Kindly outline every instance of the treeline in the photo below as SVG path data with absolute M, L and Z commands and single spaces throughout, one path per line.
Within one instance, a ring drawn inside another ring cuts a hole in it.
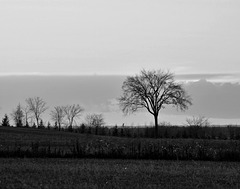
M 240 140 L 240 127 L 234 126 L 223 126 L 225 127 L 207 126 L 202 127 L 200 126 L 168 126 L 162 125 L 164 126 L 159 126 L 158 138 L 164 138 L 175 139 L 179 138 L 188 139 L 208 139 L 229 140 L 227 139 L 234 140 Z M 77 127 L 72 131 L 75 132 L 85 134 L 90 134 L 121 137 L 136 138 L 155 138 L 155 131 L 154 127 L 135 127 L 125 126 L 103 127 L 88 127 L 83 124 L 79 127 Z
M 44 129 L 55 130 L 70 132 L 108 136 L 135 138 L 153 138 L 159 136 L 156 138 L 176 138 L 209 139 L 216 139 L 225 140 L 229 139 L 234 140 L 240 140 L 240 128 L 236 126 L 229 126 L 221 127 L 211 126 L 207 118 L 201 116 L 197 117 L 187 118 L 185 126 L 172 126 L 167 123 L 159 123 L 157 135 L 153 125 L 152 127 L 141 127 L 117 126 L 117 125 L 110 127 L 105 126 L 104 118 L 102 114 L 92 114 L 86 115 L 85 120 L 82 124 L 77 124 L 76 119 L 82 116 L 84 108 L 77 104 L 61 106 L 55 106 L 50 113 L 51 122 L 43 121 L 42 116 L 45 111 L 49 108 L 44 100 L 39 97 L 26 98 L 26 106 L 18 105 L 12 112 L 9 117 L 6 113 L 2 120 L 0 125 L 6 127 L 11 126 L 10 119 L 12 119 L 15 127 L 20 127 Z
M 14 122 L 14 126 L 19 127 L 23 127 L 44 128 L 46 124 L 48 128 L 52 127 L 50 121 L 44 122 L 42 118 L 46 110 L 49 109 L 46 102 L 40 97 L 26 98 L 26 105 L 23 106 L 19 103 L 15 109 L 14 108 L 9 117 L 6 113 L 0 124 L 2 126 L 10 126 L 10 118 Z M 50 112 L 50 120 L 54 123 L 54 127 L 58 128 L 58 130 L 62 130 L 63 127 L 69 129 L 67 130 L 72 130 L 73 126 L 77 124 L 76 120 L 81 117 L 84 110 L 84 108 L 78 104 L 55 106 Z M 85 117 L 85 124 L 92 126 L 104 126 L 104 119 L 102 114 L 90 114 Z
M 164 138 L 175 139 L 179 138 L 188 139 L 208 139 L 229 140 L 240 140 L 240 127 L 231 125 L 227 126 L 179 126 L 159 125 L 158 138 Z M 155 138 L 155 131 L 154 127 L 150 127 L 144 126 L 146 127 L 120 126 L 101 126 L 87 125 L 83 123 L 79 126 L 69 127 L 65 127 L 59 128 L 57 124 L 51 125 L 49 121 L 45 126 L 42 121 L 41 121 L 38 127 L 34 124 L 33 126 L 25 125 L 20 126 L 26 128 L 31 128 L 51 130 L 70 132 L 93 135 L 110 136 L 120 137 L 135 138 Z M 5 116 L 2 121 L 1 126 L 6 126 L 4 127 L 10 126 L 8 119 L 5 114 Z

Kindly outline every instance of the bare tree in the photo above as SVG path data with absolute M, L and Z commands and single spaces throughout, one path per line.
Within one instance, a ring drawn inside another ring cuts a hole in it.
M 45 101 L 39 97 L 32 97 L 34 98 L 30 98 L 26 99 L 26 103 L 28 104 L 29 110 L 34 116 L 36 120 L 37 125 L 38 127 L 40 123 L 39 122 L 41 118 L 41 116 L 48 108 Z
M 87 115 L 85 119 L 86 119 L 86 121 L 87 125 L 95 127 L 100 127 L 104 125 L 105 124 L 103 115 L 101 114 L 91 114 Z
M 203 116 L 199 116 L 197 117 L 193 116 L 192 118 L 187 118 L 186 121 L 187 122 L 187 126 L 199 126 L 201 127 L 210 126 L 210 122 L 209 122 L 208 118 L 207 118 Z
M 65 115 L 66 115 L 64 109 L 66 107 L 61 106 L 57 106 L 53 108 L 55 109 L 51 111 L 51 119 L 55 122 L 57 123 L 59 131 L 60 129 L 61 131 L 61 125 L 63 124 Z
M 25 126 L 28 127 L 29 126 L 29 122 L 27 121 L 32 117 L 28 114 L 30 114 L 30 111 L 28 105 L 27 105 L 23 107 L 22 108 L 24 114 L 24 118 Z
M 79 104 L 75 104 L 73 105 L 68 105 L 64 107 L 64 111 L 67 119 L 68 120 L 68 124 L 69 128 L 72 128 L 74 120 L 79 117 L 81 116 L 81 114 L 84 110 Z
M 174 74 L 160 70 L 154 71 L 150 71 L 142 70 L 139 75 L 127 77 L 122 86 L 123 94 L 119 99 L 120 105 L 124 113 L 126 114 L 134 112 L 141 108 L 145 108 L 150 113 L 154 116 L 155 124 L 155 136 L 158 137 L 158 119 L 159 111 L 167 105 L 171 105 L 176 107 L 182 111 L 188 108 L 188 106 L 192 104 L 190 96 L 189 97 L 181 84 L 176 83 L 174 79 Z
M 11 114 L 12 117 L 14 121 L 16 126 L 18 127 L 22 127 L 23 125 L 23 120 L 24 114 L 22 110 L 22 108 L 20 104 L 20 102 L 17 107 L 16 107 Z

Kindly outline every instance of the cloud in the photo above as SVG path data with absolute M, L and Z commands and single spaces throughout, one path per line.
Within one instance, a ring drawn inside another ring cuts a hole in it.
M 178 74 L 176 75 L 176 79 L 182 81 L 197 81 L 202 79 L 213 82 L 240 82 L 240 74 L 238 73 L 210 73 L 208 74 Z
M 240 99 L 239 101 L 240 93 L 240 84 L 238 83 L 229 83 L 231 82 L 223 83 L 213 83 L 203 79 L 196 82 L 192 82 L 186 85 L 186 89 L 193 99 L 193 106 L 190 107 L 189 112 L 190 113 L 194 115 L 203 115 L 214 118 L 228 118 L 230 119 L 235 118 L 239 118 L 240 114 Z
M 23 105 L 25 104 L 25 99 L 34 96 L 39 96 L 45 100 L 50 108 L 49 111 L 56 105 L 63 105 L 77 103 L 83 106 L 86 112 L 115 113 L 122 116 L 123 114 L 119 108 L 117 99 L 121 96 L 122 91 L 121 87 L 123 82 L 126 77 L 124 76 L 14 76 L 1 76 L 0 81 L 1 90 L 0 97 L 0 118 L 6 113 L 10 113 L 12 110 L 19 102 Z M 170 106 L 162 111 L 160 112 L 166 115 L 184 116 L 193 115 L 203 115 L 210 118 L 235 119 L 240 117 L 240 83 L 220 82 L 210 82 L 205 79 L 229 76 L 229 74 L 225 74 L 212 75 L 206 74 L 206 77 L 201 77 L 204 75 L 192 75 L 182 76 L 182 78 L 187 78 L 191 79 L 200 77 L 205 78 L 194 82 L 189 82 L 184 85 L 187 91 L 191 96 L 193 100 L 193 105 L 185 112 L 179 112 Z
M 94 110 L 98 112 L 105 112 L 103 113 L 112 112 L 119 113 L 121 111 L 119 107 L 119 103 L 117 99 L 118 98 L 112 98 L 114 99 L 109 99 L 105 102 L 98 104 L 93 105 L 91 108 L 91 110 Z

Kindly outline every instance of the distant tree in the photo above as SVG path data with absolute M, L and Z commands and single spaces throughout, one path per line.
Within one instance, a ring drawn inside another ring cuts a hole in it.
M 56 121 L 54 124 L 54 130 L 58 130 L 58 123 Z
M 35 118 L 32 116 L 30 117 L 29 126 L 33 126 L 35 124 L 36 127 Z
M 41 115 L 48 109 L 46 105 L 46 102 L 42 99 L 39 97 L 33 97 L 35 98 L 30 98 L 26 99 L 26 103 L 28 104 L 29 110 L 34 116 L 36 120 L 37 126 L 39 126 L 40 125 Z
M 40 129 L 44 129 L 45 127 L 42 119 L 41 118 L 38 128 Z
M 30 111 L 28 106 L 27 105 L 23 107 L 21 107 L 24 115 L 24 121 L 25 127 L 29 127 L 29 119 L 31 118 L 29 114 L 30 114 Z
M 187 118 L 186 121 L 186 125 L 189 126 L 199 126 L 201 127 L 210 126 L 210 122 L 209 122 L 208 118 L 207 118 L 203 116 L 199 116 L 197 117 L 193 116 L 192 118 Z
M 161 71 L 163 70 L 154 71 L 150 71 L 142 70 L 139 75 L 127 77 L 127 78 L 124 82 L 122 87 L 123 91 L 123 95 L 119 98 L 120 105 L 122 109 L 125 114 L 136 112 L 138 109 L 145 108 L 150 113 L 154 116 L 155 124 L 155 137 L 158 137 L 158 119 L 159 111 L 163 108 L 168 105 L 176 106 L 178 109 L 183 110 L 187 109 L 190 104 L 191 106 L 191 98 L 187 94 L 181 84 L 175 82 L 174 77 L 172 73 Z
M 99 126 L 99 127 L 104 125 L 105 124 L 103 115 L 101 114 L 91 114 L 87 115 L 85 119 L 87 124 L 87 125 L 95 127 Z
M 10 126 L 9 119 L 7 114 L 5 114 L 3 120 L 2 118 L 2 122 L 1 125 L 4 126 L 9 127 Z
M 29 126 L 29 124 L 27 120 L 25 126 L 26 127 L 28 128 Z
M 61 127 L 64 122 L 64 118 L 66 114 L 65 115 L 64 107 L 62 106 L 56 106 L 51 112 L 51 119 L 55 122 L 56 122 L 58 126 L 58 130 L 61 130 Z
M 85 119 L 86 119 L 87 125 L 90 126 L 95 127 L 95 134 L 98 134 L 99 127 L 103 126 L 105 124 L 103 115 L 101 114 L 91 114 L 87 115 Z
M 79 104 L 75 104 L 73 105 L 68 105 L 64 107 L 64 111 L 67 119 L 68 121 L 68 125 L 70 129 L 72 129 L 73 123 L 75 119 L 81 116 L 81 114 L 84 110 Z
M 86 128 L 85 124 L 81 124 L 80 131 L 80 133 L 85 133 L 85 128 Z
M 49 130 L 51 129 L 51 124 L 52 123 L 48 122 L 47 127 L 48 131 Z
M 23 125 L 23 121 L 24 113 L 23 113 L 21 105 L 19 104 L 16 108 L 11 114 L 13 120 L 14 120 L 16 127 L 22 127 Z
M 32 128 L 36 128 L 36 126 L 35 121 L 32 126 Z

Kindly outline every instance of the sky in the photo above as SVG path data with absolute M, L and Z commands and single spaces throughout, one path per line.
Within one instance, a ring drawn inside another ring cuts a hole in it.
M 93 0 L 0 0 L 0 75 L 23 74 L 70 74 L 75 75 L 82 74 L 87 75 L 91 74 L 110 75 L 126 75 L 138 73 L 142 68 L 153 69 L 169 69 L 177 74 L 238 73 L 240 69 L 240 58 L 239 54 L 240 44 L 240 2 L 236 0 L 150 0 L 125 0 L 117 1 L 107 0 L 101 1 Z
M 127 76 L 0 76 L 0 84 L 1 88 L 0 99 L 0 119 L 6 112 L 9 116 L 19 103 L 23 106 L 27 106 L 25 100 L 30 97 L 40 97 L 47 103 L 48 109 L 43 115 L 42 118 L 46 124 L 48 121 L 52 122 L 51 118 L 49 115 L 55 106 L 78 104 L 85 109 L 77 123 L 79 124 L 84 123 L 86 115 L 94 113 L 103 114 L 106 124 L 110 126 L 119 125 L 138 126 L 153 125 L 153 116 L 143 109 L 131 115 L 124 116 L 119 106 L 118 99 L 122 94 L 121 86 Z M 205 79 L 195 80 L 195 77 L 187 75 L 184 79 L 192 79 L 184 83 L 184 87 L 192 99 L 193 105 L 185 112 L 178 111 L 170 105 L 165 109 L 160 111 L 159 118 L 159 122 L 166 122 L 175 125 L 182 125 L 186 124 L 186 118 L 192 118 L 192 116 L 206 116 L 212 125 L 236 124 L 240 125 L 240 103 L 239 99 L 240 93 L 240 84 L 232 82 L 216 82 L 213 76 L 205 76 Z M 182 79 L 184 75 L 178 76 L 176 74 L 176 79 Z M 215 82 L 207 80 L 213 80 Z
M 240 104 L 238 104 L 240 76 L 240 58 L 239 54 L 240 44 L 240 0 L 124 0 L 118 1 L 106 0 L 102 1 L 94 0 L 0 0 L 0 84 L 8 90 L 1 88 L 0 97 L 0 116 L 11 111 L 19 102 L 24 104 L 26 98 L 32 96 L 39 96 L 46 100 L 50 107 L 72 103 L 81 103 L 85 108 L 87 112 L 103 112 L 108 124 L 120 124 L 124 122 L 128 124 L 148 124 L 152 119 L 151 115 L 141 112 L 125 118 L 117 107 L 116 100 L 121 94 L 121 85 L 127 75 L 136 75 L 143 69 L 152 70 L 160 69 L 169 70 L 176 74 L 177 81 L 186 83 L 185 87 L 194 99 L 193 105 L 185 114 L 170 110 L 164 110 L 160 119 L 178 124 L 184 122 L 186 116 L 203 115 L 210 118 L 213 123 L 221 124 L 232 123 L 240 124 L 240 119 L 238 115 Z

